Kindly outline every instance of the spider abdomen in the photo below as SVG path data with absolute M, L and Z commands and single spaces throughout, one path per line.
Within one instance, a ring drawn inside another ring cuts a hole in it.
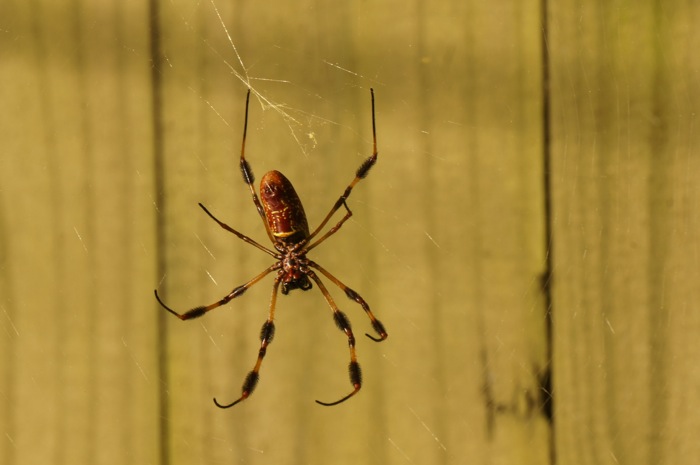
M 279 171 L 271 171 L 262 176 L 260 188 L 260 197 L 270 231 L 274 237 L 288 244 L 295 244 L 309 236 L 309 229 L 307 219 L 301 202 L 291 182 Z

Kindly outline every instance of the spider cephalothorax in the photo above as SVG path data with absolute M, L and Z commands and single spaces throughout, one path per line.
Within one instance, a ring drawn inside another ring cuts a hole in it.
M 290 291 L 295 289 L 308 290 L 312 288 L 312 285 L 308 278 L 309 268 L 309 263 L 305 256 L 299 256 L 295 251 L 291 251 L 282 257 L 282 267 L 278 272 L 278 276 L 281 281 L 281 290 L 282 294 L 287 295 Z

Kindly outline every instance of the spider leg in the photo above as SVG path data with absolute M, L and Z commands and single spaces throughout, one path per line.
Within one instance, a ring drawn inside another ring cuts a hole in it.
M 330 229 L 320 238 L 305 248 L 305 253 L 316 247 L 318 245 L 323 242 L 329 237 L 337 232 L 344 223 L 346 221 L 352 216 L 352 212 L 347 205 L 345 201 L 341 204 L 344 206 L 347 212 L 341 220 L 334 226 Z M 304 243 L 308 243 L 308 240 Z
M 232 233 L 245 242 L 252 245 L 266 253 L 274 257 L 279 260 L 281 257 L 279 254 L 265 247 L 254 240 L 239 232 L 219 220 L 201 203 L 197 204 L 202 208 L 207 215 L 219 224 L 219 226 L 228 231 Z
M 274 321 L 273 323 L 278 290 L 281 278 L 279 275 L 274 282 L 268 317 L 261 329 L 260 336 L 261 343 L 256 363 L 251 371 L 247 375 L 243 384 L 241 397 L 229 404 L 220 404 L 215 398 L 213 399 L 216 406 L 223 409 L 229 408 L 248 398 L 254 390 L 259 380 L 259 372 L 263 359 L 266 354 L 267 346 L 272 342 L 275 331 Z
M 352 331 L 350 322 L 345 314 L 339 310 L 333 299 L 320 279 L 313 271 L 308 270 L 308 275 L 315 281 L 333 312 L 334 320 L 338 328 L 347 335 L 350 354 L 350 362 L 348 368 L 351 383 L 353 386 L 353 391 L 336 401 L 328 403 L 316 400 L 317 403 L 324 406 L 333 406 L 341 403 L 353 396 L 361 389 L 362 381 L 361 369 L 356 357 L 355 344 L 355 338 Z
M 202 306 L 196 307 L 186 312 L 181 314 L 168 307 L 160 298 L 156 290 L 154 290 L 155 296 L 160 305 L 168 311 L 182 320 L 187 320 L 199 317 L 210 311 L 227 303 L 231 300 L 241 295 L 249 288 L 259 281 L 271 272 L 279 269 L 282 265 L 278 262 L 277 262 L 249 281 L 233 289 L 230 293 L 220 300 L 207 306 Z
M 338 199 L 324 219 L 314 231 L 310 234 L 305 243 L 307 243 L 323 229 L 330 219 L 341 206 L 345 205 L 345 201 L 349 197 L 354 186 L 367 176 L 370 170 L 376 162 L 378 154 L 377 150 L 376 129 L 374 103 L 374 94 L 373 89 L 370 89 L 371 93 L 372 117 L 373 147 L 373 154 L 365 160 L 356 171 L 355 177 L 347 187 L 342 195 Z M 348 214 L 339 223 L 334 230 L 337 230 L 344 221 L 352 215 L 348 208 Z M 325 235 L 313 245 L 315 247 L 333 233 Z
M 245 111 L 245 117 L 240 162 L 240 167 L 244 182 L 248 185 L 252 195 L 253 201 L 265 227 L 268 236 L 271 242 L 275 242 L 274 238 L 268 224 L 267 223 L 264 210 L 255 190 L 253 183 L 255 179 L 250 165 L 245 158 L 245 148 L 247 132 L 248 112 L 249 106 L 250 88 L 247 93 Z
M 362 306 L 370 320 L 373 328 L 379 335 L 379 338 L 374 337 L 366 333 L 365 335 L 369 338 L 377 342 L 385 340 L 388 336 L 383 324 L 375 317 L 366 301 L 356 292 L 347 286 L 325 269 L 316 263 L 309 260 L 309 266 L 310 266 L 320 271 L 325 276 L 345 292 L 346 296 L 357 303 Z

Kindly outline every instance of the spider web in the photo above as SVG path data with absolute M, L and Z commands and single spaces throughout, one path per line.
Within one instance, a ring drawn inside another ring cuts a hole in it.
M 338 125 L 357 136 L 357 131 L 349 126 L 343 125 L 333 120 L 278 101 L 261 91 L 256 84 L 260 82 L 268 82 L 293 85 L 292 81 L 285 79 L 280 79 L 254 75 L 249 72 L 253 66 L 246 65 L 233 37 L 215 1 L 209 0 L 209 4 L 234 57 L 230 59 L 225 57 L 226 52 L 221 50 L 206 37 L 199 38 L 207 47 L 228 69 L 233 77 L 241 82 L 258 102 L 263 111 L 270 110 L 278 114 L 287 126 L 290 135 L 306 159 L 310 156 L 309 151 L 317 147 L 315 131 L 306 128 L 315 124 L 323 124 Z M 192 87 L 188 87 L 190 91 L 194 92 L 225 125 L 231 127 L 230 123 L 217 107 L 216 103 L 209 100 Z M 361 78 L 371 84 L 378 82 L 337 64 L 323 59 L 323 63 L 346 74 Z M 181 12 L 180 17 L 184 25 L 191 29 L 190 23 Z
M 261 90 L 259 83 L 275 83 L 285 85 L 303 87 L 290 79 L 256 75 L 253 70 L 256 65 L 249 65 L 239 47 L 234 33 L 228 25 L 216 1 L 209 0 L 208 6 L 226 40 L 228 50 L 222 50 L 212 41 L 206 38 L 199 38 L 230 72 L 232 77 L 248 88 L 263 110 L 270 110 L 281 118 L 285 125 L 300 154 L 305 158 L 309 158 L 317 143 L 313 129 L 314 125 L 332 125 L 359 137 L 359 132 L 356 128 L 329 118 L 278 101 L 271 93 Z M 384 363 L 394 365 L 399 362 L 385 352 L 381 345 L 368 344 L 363 334 L 367 325 L 363 312 L 359 308 L 351 308 L 355 303 L 347 303 L 337 289 L 330 290 L 345 313 L 351 314 L 355 327 L 355 335 L 361 348 L 360 363 L 374 352 L 384 358 Z M 373 228 L 362 221 L 356 221 L 353 217 L 351 221 L 356 232 L 365 236 L 378 245 L 378 249 L 387 256 L 387 260 L 399 265 L 407 275 L 416 275 L 413 265 L 396 251 L 392 244 L 373 232 Z M 432 419 L 424 417 L 420 409 L 404 404 L 405 416 L 412 420 L 414 431 L 418 431 L 442 453 L 447 453 L 447 448 Z M 381 82 L 332 59 L 319 58 L 318 65 L 338 74 L 341 82 L 346 77 L 351 84 L 344 85 L 357 86 L 359 81 L 363 87 L 382 86 Z M 377 441 L 388 453 L 397 454 L 409 463 L 416 463 L 420 460 L 409 448 L 410 442 L 406 437 L 384 434 Z M 262 364 L 265 378 L 273 376 L 274 364 L 284 355 L 279 353 L 277 344 L 271 345 L 269 355 Z M 188 88 L 228 127 L 232 127 L 218 107 L 217 103 L 203 96 L 193 87 Z M 391 213 L 382 209 L 381 205 L 376 203 L 368 205 L 363 202 L 361 196 L 353 194 L 351 202 L 385 216 Z M 200 322 L 208 340 L 220 351 L 231 350 L 223 348 L 211 330 L 210 322 Z M 423 231 L 424 240 L 428 247 L 440 250 L 439 239 L 429 231 Z M 296 291 L 294 298 L 308 300 L 312 299 L 313 305 L 325 306 L 325 302 L 316 297 Z M 333 191 L 328 195 L 338 196 L 345 185 L 341 183 L 349 181 L 353 171 L 349 171 L 346 176 L 337 176 L 341 181 L 337 191 Z M 414 228 L 412 219 L 394 215 L 394 220 L 408 229 Z M 328 340 L 319 341 L 317 349 L 322 345 L 337 345 L 337 334 L 331 333 Z M 308 318 L 319 319 L 318 325 L 328 325 L 327 315 L 315 312 Z M 226 385 L 236 384 L 239 380 L 231 378 L 245 373 L 228 373 Z M 359 261 L 345 265 L 363 269 L 373 265 Z M 282 306 L 291 307 L 285 302 L 292 299 L 291 295 L 284 298 L 278 298 L 278 310 Z M 310 431 L 325 428 L 312 422 L 305 427 Z M 245 447 L 263 452 L 259 444 L 244 444 Z M 203 240 L 196 237 L 211 257 L 216 258 L 213 252 L 207 248 Z M 251 398 L 260 403 L 265 401 L 257 391 Z M 337 358 L 335 366 L 341 366 L 346 362 L 345 358 Z M 305 362 L 292 359 L 288 363 L 301 366 Z M 267 295 L 267 290 L 252 289 L 252 292 L 258 292 L 262 295 Z M 207 271 L 210 280 L 217 285 L 217 279 Z M 279 434 L 288 434 L 286 428 L 280 426 Z M 365 382 L 363 390 L 370 389 L 371 384 Z M 281 374 L 278 378 L 282 382 L 289 382 Z M 188 26 L 188 19 L 181 17 L 182 23 Z M 307 413 L 301 412 L 300 418 L 309 417 Z M 357 168 L 354 161 L 350 160 L 353 170 Z M 254 461 L 258 463 L 267 463 L 265 459 Z M 382 319 L 382 313 L 378 310 L 377 318 Z M 370 176 L 370 180 L 378 181 L 375 177 Z M 318 418 L 314 415 L 320 412 L 316 412 L 309 418 Z M 326 208 L 327 198 L 322 205 Z M 342 418 L 337 416 L 333 423 Z M 271 450 L 267 450 L 266 454 L 272 454 Z M 357 283 L 347 282 L 350 286 Z M 246 366 L 247 358 L 242 363 Z M 363 135 L 368 133 L 363 129 Z M 259 300 L 257 294 L 254 300 Z M 332 377 L 338 377 L 336 372 Z M 234 390 L 230 395 L 236 395 Z M 312 389 L 317 392 L 315 385 Z M 362 154 L 363 158 L 369 154 Z M 342 276 L 341 269 L 338 276 Z M 310 357 L 317 356 L 310 353 Z

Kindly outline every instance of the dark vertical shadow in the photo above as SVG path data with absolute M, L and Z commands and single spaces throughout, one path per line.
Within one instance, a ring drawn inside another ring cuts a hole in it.
M 438 269 L 440 259 L 432 246 L 424 241 L 423 250 L 417 253 L 425 253 L 427 268 L 426 288 L 429 289 L 429 308 L 432 315 L 430 327 L 426 333 L 432 342 L 432 353 L 438 354 L 431 362 L 428 377 L 437 380 L 439 400 L 433 404 L 435 419 L 433 430 L 436 437 L 443 437 L 447 429 L 447 419 L 450 413 L 444 401 L 447 393 L 446 389 L 445 346 L 441 337 L 444 326 L 444 313 L 443 302 L 438 295 L 438 281 L 436 277 L 442 275 Z M 428 43 L 428 20 L 431 10 L 430 1 L 418 0 L 414 4 L 416 21 L 413 34 L 416 41 L 414 60 L 417 66 L 416 74 L 419 84 L 419 93 L 416 103 L 420 116 L 418 123 L 421 130 L 431 132 L 435 115 L 431 108 L 432 74 L 433 70 L 429 64 L 423 62 L 423 57 L 430 56 L 431 52 Z M 435 153 L 432 136 L 424 137 L 419 152 L 421 159 L 418 165 L 424 176 L 424 182 L 419 188 L 424 192 L 420 205 L 416 205 L 416 214 L 426 220 L 427 224 L 433 227 L 439 223 L 435 209 L 436 198 L 435 193 L 435 170 L 429 154 Z M 434 455 L 439 458 L 440 463 L 447 463 L 446 455 Z
M 154 197 L 156 201 L 156 244 L 157 276 L 163 276 L 165 264 L 165 233 L 162 216 L 165 207 L 164 186 L 162 107 L 162 86 L 161 65 L 163 61 L 160 39 L 160 30 L 159 26 L 160 14 L 158 0 L 149 0 L 149 21 L 150 39 L 152 123 L 153 143 L 152 154 L 154 162 Z M 156 341 L 158 353 L 158 378 L 160 382 L 159 401 L 159 418 L 160 440 L 159 448 L 160 464 L 169 465 L 170 436 L 169 423 L 169 406 L 165 384 L 168 378 L 168 371 L 165 354 L 165 349 L 167 345 L 167 334 L 165 330 L 164 312 L 158 312 Z
M 542 286 L 546 308 L 545 322 L 546 326 L 546 345 L 547 365 L 539 376 L 541 409 L 542 413 L 549 422 L 550 428 L 550 464 L 554 465 L 556 461 L 555 420 L 554 413 L 554 400 L 552 387 L 553 347 L 553 310 L 552 289 L 553 267 L 553 218 L 551 166 L 551 109 L 549 35 L 548 24 L 548 5 L 547 0 L 542 0 L 541 7 L 541 16 L 542 38 L 541 42 L 542 64 L 542 97 L 543 141 L 543 169 L 546 253 L 545 273 L 542 277 Z
M 2 425 L 7 438 L 17 437 L 16 416 L 15 406 L 17 402 L 14 386 L 14 376 L 17 370 L 16 355 L 16 343 L 18 335 L 14 327 L 15 313 L 14 309 L 17 302 L 12 282 L 11 243 L 10 239 L 12 231 L 7 222 L 4 203 L 0 202 L 0 292 L 2 296 L 0 303 L 0 313 L 3 313 L 5 335 L 0 352 L 0 361 L 3 367 L 0 380 L 0 385 L 4 391 L 0 403 L 2 407 L 3 416 Z M 9 464 L 16 463 L 16 451 L 14 447 L 2 447 L 0 451 L 0 462 Z
M 679 263 L 673 263 L 671 241 L 673 224 L 678 218 L 670 205 L 674 204 L 673 191 L 682 192 L 683 188 L 673 176 L 673 164 L 681 162 L 678 157 L 671 155 L 675 151 L 681 152 L 676 145 L 675 137 L 681 136 L 685 130 L 677 127 L 674 123 L 678 115 L 682 114 L 684 103 L 679 108 L 674 101 L 673 92 L 684 92 L 682 84 L 674 83 L 674 64 L 670 63 L 667 54 L 674 40 L 665 6 L 661 0 L 656 0 L 651 4 L 654 10 L 652 27 L 654 32 L 653 57 L 650 83 L 652 87 L 651 104 L 655 121 L 648 136 L 648 143 L 653 155 L 649 157 L 652 176 L 647 179 L 649 196 L 645 201 L 649 219 L 648 244 L 647 299 L 649 324 L 648 345 L 649 349 L 648 406 L 649 417 L 655 420 L 648 432 L 655 437 L 662 437 L 663 431 L 673 425 L 672 403 L 669 391 L 673 374 L 671 349 L 673 332 L 669 314 L 676 310 L 668 300 L 666 286 L 659 284 L 668 282 L 670 269 Z M 664 463 L 666 441 L 656 440 L 649 443 L 649 464 Z

